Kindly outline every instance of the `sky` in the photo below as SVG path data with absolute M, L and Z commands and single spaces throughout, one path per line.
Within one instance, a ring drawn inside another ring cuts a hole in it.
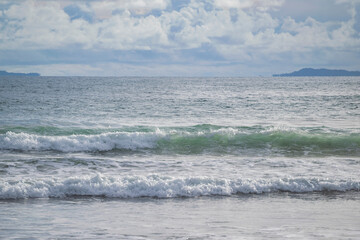
M 106 1 L 90 0 L 86 1 L 74 0 L 55 1 L 51 0 L 0 0 L 0 69 L 12 72 L 37 72 L 42 75 L 57 76 L 211 76 L 223 77 L 242 76 L 270 76 L 276 73 L 291 72 L 305 67 L 356 70 L 360 70 L 360 0 L 163 0 L 110 0 Z

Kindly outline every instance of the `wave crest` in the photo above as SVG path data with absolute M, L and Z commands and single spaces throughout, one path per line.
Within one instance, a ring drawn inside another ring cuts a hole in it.
M 0 181 L 0 199 L 48 198 L 61 198 L 75 196 L 93 196 L 119 198 L 130 198 L 149 197 L 164 198 L 191 197 L 215 195 L 227 196 L 235 194 L 257 194 L 287 191 L 286 192 L 302 193 L 332 191 L 360 191 L 360 182 L 351 180 L 293 178 L 275 179 L 233 179 L 202 177 L 177 178 L 154 175 L 149 176 L 115 177 L 110 177 L 99 174 L 94 176 L 73 177 L 66 179 L 52 178 L 54 179 L 25 179 L 17 181 Z
M 86 151 L 90 152 L 101 151 L 124 150 L 153 150 L 157 153 L 168 153 L 195 154 L 205 152 L 234 153 L 243 152 L 250 149 L 287 153 L 352 154 L 358 154 L 360 151 L 360 133 L 352 133 L 321 132 L 303 131 L 295 129 L 257 128 L 250 128 L 240 127 L 236 128 L 201 125 L 192 127 L 155 129 L 144 129 L 136 131 L 115 131 L 86 134 L 60 135 L 39 135 L 35 133 L 16 132 L 8 131 L 0 135 L 0 150 L 14 150 L 27 151 L 31 150 L 40 151 L 81 152 Z
M 154 148 L 157 140 L 160 138 L 161 134 L 153 133 L 104 133 L 93 135 L 81 135 L 59 136 L 42 136 L 34 134 L 8 132 L 0 137 L 0 149 L 17 150 L 52 150 L 64 152 L 98 151 L 108 151 L 116 149 L 126 149 L 131 150 L 149 148 Z

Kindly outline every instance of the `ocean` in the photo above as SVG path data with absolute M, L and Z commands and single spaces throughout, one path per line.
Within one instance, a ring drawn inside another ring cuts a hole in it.
M 360 77 L 191 78 L 157 77 L 0 77 L 0 239 L 360 239 Z

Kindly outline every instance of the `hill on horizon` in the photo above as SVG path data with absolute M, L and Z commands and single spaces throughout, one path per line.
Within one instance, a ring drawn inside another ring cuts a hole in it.
M 0 76 L 40 76 L 40 74 L 38 73 L 15 73 L 4 71 L 0 71 Z
M 273 74 L 273 77 L 279 77 L 298 76 L 360 76 L 360 71 L 352 71 L 342 70 L 322 69 L 304 68 L 297 71 L 295 71 L 291 73 L 277 74 Z

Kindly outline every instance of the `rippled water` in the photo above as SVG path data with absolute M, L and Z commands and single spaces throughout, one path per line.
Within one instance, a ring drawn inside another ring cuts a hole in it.
M 81 205 L 90 206 L 127 215 L 133 222 L 121 223 L 133 230 L 134 223 L 150 224 L 140 213 L 150 213 L 146 219 L 157 218 L 156 209 L 163 205 L 167 212 L 162 218 L 172 218 L 173 223 L 184 227 L 171 230 L 163 224 L 158 225 L 159 236 L 147 228 L 138 235 L 125 231 L 116 231 L 111 227 L 101 234 L 106 238 L 187 238 L 193 236 L 200 238 L 226 239 L 239 237 L 260 238 L 268 231 L 275 212 L 264 217 L 260 211 L 253 211 L 253 218 L 269 219 L 256 231 L 249 225 L 213 232 L 214 223 L 203 227 L 197 235 L 181 222 L 186 221 L 199 224 L 209 217 L 207 210 L 212 204 L 223 204 L 237 212 L 237 204 L 254 204 L 277 207 L 276 201 L 293 210 L 298 217 L 307 218 L 300 210 L 303 205 L 310 211 L 318 211 L 318 224 L 311 230 L 288 228 L 281 225 L 289 212 L 280 211 L 278 231 L 282 234 L 271 237 L 300 236 L 317 239 L 321 237 L 359 237 L 358 222 L 345 219 L 358 219 L 360 180 L 360 77 L 285 78 L 94 78 L 78 77 L 1 77 L 0 85 L 0 208 L 4 214 L 0 215 L 0 237 L 20 237 L 28 231 L 20 228 L 10 229 L 8 224 L 15 220 L 10 214 L 22 214 L 20 209 L 27 209 L 26 218 L 34 218 L 40 230 L 33 232 L 35 238 L 48 238 L 43 234 L 46 214 L 40 216 L 26 207 L 49 207 L 53 226 L 57 226 L 57 214 L 61 211 L 74 211 L 81 220 L 85 212 L 99 214 Z M 52 235 L 78 239 L 76 229 L 85 233 L 84 238 L 95 238 L 95 234 L 75 219 L 73 236 L 60 234 L 51 227 Z M 226 210 L 218 209 L 217 218 L 232 218 L 218 225 L 225 228 L 244 221 L 242 217 L 234 217 Z M 335 232 L 321 235 L 321 228 L 331 229 L 334 215 L 345 221 Z M 329 200 L 342 206 L 342 211 L 334 212 L 324 208 Z M 199 204 L 200 210 L 193 213 L 192 221 L 185 218 L 192 204 Z M 137 210 L 131 214 L 123 212 L 119 208 L 136 205 Z M 182 209 L 173 219 L 169 214 L 176 209 Z M 251 216 L 251 210 L 242 209 L 245 218 Z M 305 224 L 300 220 L 292 219 L 294 224 Z M 106 214 L 97 221 L 105 221 Z M 294 199 L 287 194 L 296 194 Z M 332 216 L 325 221 L 327 214 Z

